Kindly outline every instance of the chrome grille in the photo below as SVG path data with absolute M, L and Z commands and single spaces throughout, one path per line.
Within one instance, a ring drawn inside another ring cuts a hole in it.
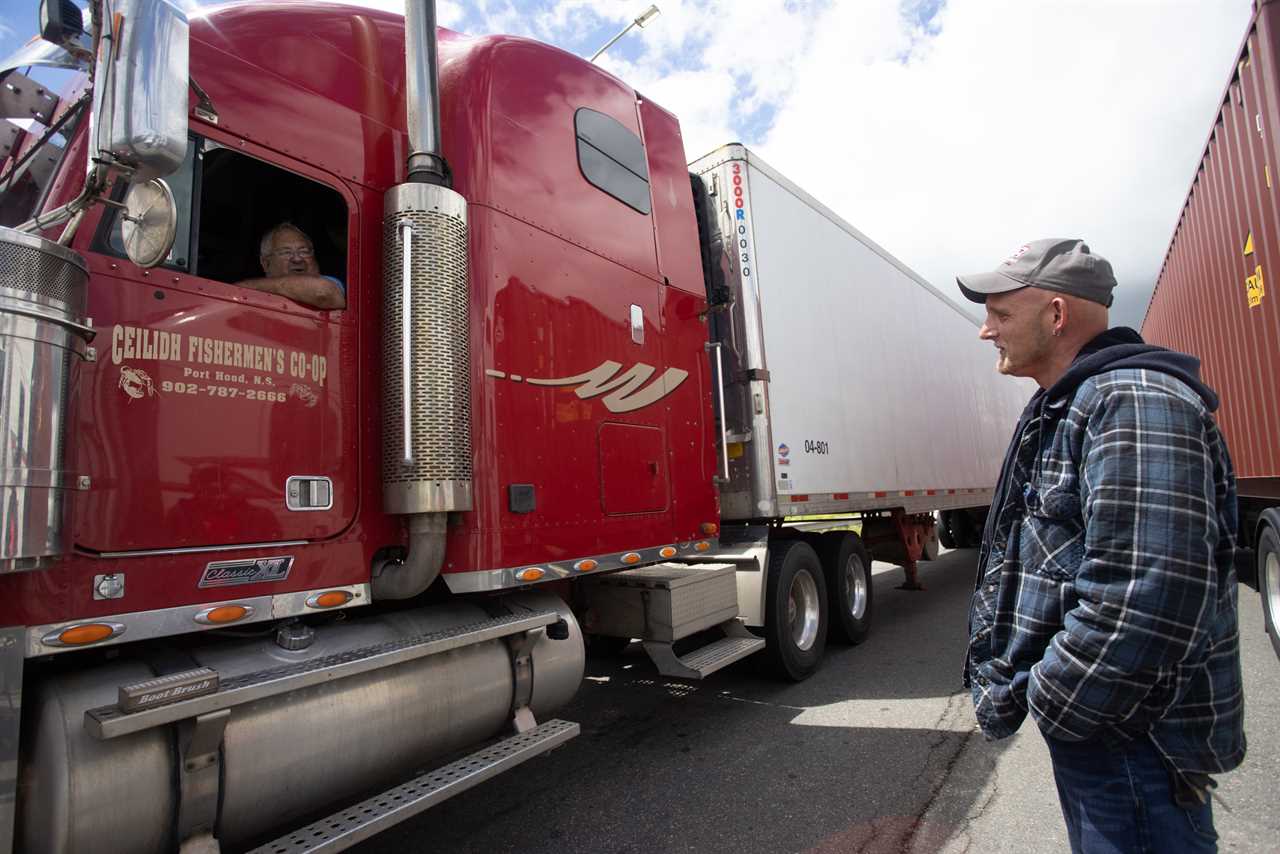
M 450 190 L 430 185 L 403 185 L 389 191 L 383 225 L 384 244 L 383 377 L 384 398 L 382 471 L 385 503 L 389 512 L 428 512 L 470 509 L 469 485 L 472 478 L 467 243 L 466 202 Z M 404 393 L 401 327 L 404 314 L 402 222 L 413 224 L 411 268 L 411 384 L 412 466 L 404 463 Z M 417 485 L 444 485 L 447 493 L 456 492 L 465 483 L 465 507 L 456 499 L 440 498 L 440 489 L 413 489 Z

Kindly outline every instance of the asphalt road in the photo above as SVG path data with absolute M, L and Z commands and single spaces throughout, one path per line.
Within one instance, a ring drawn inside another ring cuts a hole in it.
M 802 684 L 785 684 L 759 674 L 750 658 L 697 684 L 660 677 L 636 644 L 614 660 L 590 661 L 579 696 L 557 716 L 581 723 L 583 735 L 545 757 L 537 758 L 353 849 L 361 854 L 400 852 L 521 852 L 528 854 L 635 852 L 868 852 L 1054 852 L 1067 850 L 1044 744 L 1031 724 L 1013 738 L 990 744 L 977 732 L 969 700 L 960 685 L 961 649 L 976 552 L 956 550 L 921 568 L 926 592 L 896 591 L 902 571 L 876 563 L 873 633 L 860 647 L 830 647 L 823 669 Z M 1280 666 L 1263 631 L 1257 593 L 1241 587 L 1249 753 L 1243 768 L 1223 777 L 1214 808 L 1223 852 L 1280 851 L 1280 813 L 1272 807 L 1280 784 Z

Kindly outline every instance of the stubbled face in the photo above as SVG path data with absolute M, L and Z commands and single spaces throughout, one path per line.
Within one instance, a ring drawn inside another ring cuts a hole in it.
M 262 260 L 266 276 L 272 278 L 288 275 L 307 274 L 318 274 L 318 266 L 315 259 L 311 242 L 304 234 L 296 229 L 285 228 L 277 231 L 272 240 L 270 251 Z
M 1054 343 L 1052 332 L 1054 314 L 1049 305 L 1054 295 L 1035 288 L 1027 287 L 1015 291 L 991 295 L 986 298 L 986 319 L 980 331 L 980 339 L 992 342 L 998 350 L 997 370 L 1006 376 L 1033 377 L 1043 372 L 1050 364 Z

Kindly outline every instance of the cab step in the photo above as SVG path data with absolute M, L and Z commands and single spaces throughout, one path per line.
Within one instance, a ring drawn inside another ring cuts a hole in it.
M 734 564 L 718 563 L 696 565 L 666 563 L 599 576 L 585 585 L 586 613 L 584 623 L 588 632 L 606 636 L 639 637 L 661 675 L 698 680 L 764 648 L 765 641 L 752 635 L 738 619 L 738 573 Z M 695 634 L 718 627 L 725 636 L 681 656 L 675 652 L 676 643 Z
M 170 689 L 187 676 L 193 684 L 213 679 L 215 691 L 136 711 L 125 711 L 120 703 L 86 710 L 85 723 L 87 731 L 97 739 L 108 739 L 204 715 L 315 685 L 479 643 L 541 629 L 562 622 L 558 612 L 548 610 L 500 616 L 421 635 L 320 657 L 296 664 L 267 669 L 218 681 L 216 673 L 206 668 L 166 677 L 164 681 Z M 121 686 L 122 699 L 134 694 L 136 686 Z
M 738 621 L 734 620 L 724 626 L 726 633 L 741 628 L 744 634 L 739 635 L 731 634 L 681 656 L 676 655 L 673 644 L 655 641 L 643 641 L 645 650 L 661 674 L 672 677 L 699 680 L 737 661 L 763 649 L 766 644 L 765 639 L 752 636 Z
M 368 799 L 296 830 L 252 850 L 249 854 L 304 854 L 342 851 L 477 785 L 494 776 L 565 743 L 580 733 L 580 724 L 553 719 L 440 768 L 430 771 Z

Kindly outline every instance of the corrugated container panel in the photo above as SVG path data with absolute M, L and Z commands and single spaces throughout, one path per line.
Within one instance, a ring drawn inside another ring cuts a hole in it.
M 1240 478 L 1280 478 L 1280 200 L 1280 37 L 1280 0 L 1265 0 L 1257 6 L 1163 264 L 1141 331 L 1147 340 L 1201 357 L 1204 378 L 1221 395 L 1222 407 L 1218 415 Z M 1262 296 L 1250 305 L 1250 279 L 1262 285 Z

